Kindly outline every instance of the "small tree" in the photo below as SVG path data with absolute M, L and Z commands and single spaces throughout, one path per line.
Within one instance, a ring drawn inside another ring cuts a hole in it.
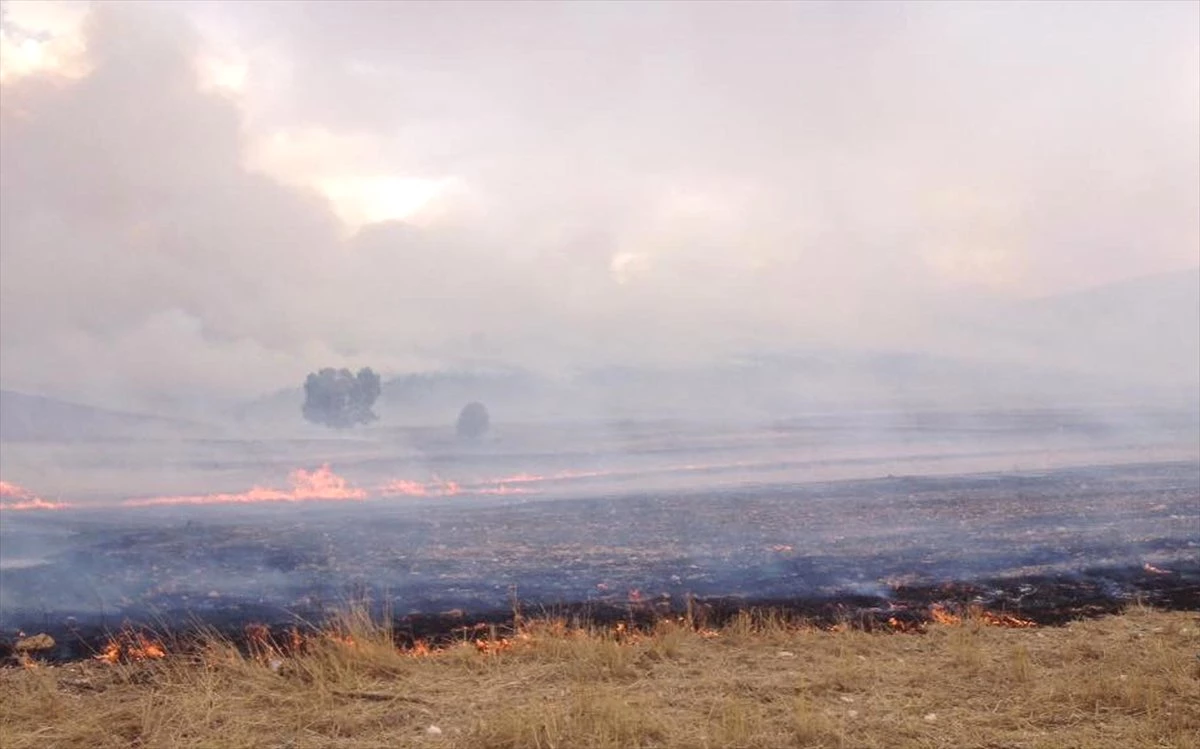
M 325 368 L 318 372 L 309 374 L 305 383 L 305 400 L 302 411 L 304 418 L 310 422 L 334 428 L 347 428 L 373 421 L 379 418 L 371 409 L 381 392 L 380 376 L 368 368 L 363 368 L 355 375 L 348 369 Z
M 465 439 L 477 439 L 483 436 L 488 430 L 490 423 L 489 413 L 484 405 L 478 402 L 472 402 L 463 407 L 458 417 L 456 428 L 458 436 Z

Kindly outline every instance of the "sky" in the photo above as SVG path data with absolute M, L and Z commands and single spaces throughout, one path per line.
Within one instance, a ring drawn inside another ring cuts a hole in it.
M 195 394 L 233 401 L 297 384 L 318 366 L 371 366 L 383 372 L 513 365 L 551 373 L 614 364 L 698 365 L 754 351 L 829 346 L 941 352 L 963 344 L 945 322 L 958 315 L 1200 264 L 1200 4 L 1192 2 L 751 3 L 253 2 L 89 3 L 0 0 L 0 386 L 134 408 Z

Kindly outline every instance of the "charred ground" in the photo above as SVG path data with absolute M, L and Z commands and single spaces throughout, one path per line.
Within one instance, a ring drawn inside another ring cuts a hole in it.
M 282 629 L 362 601 L 397 618 L 400 638 L 445 639 L 476 623 L 510 624 L 516 606 L 595 620 L 645 622 L 687 609 L 717 624 L 741 609 L 767 607 L 820 622 L 848 621 L 870 629 L 890 619 L 919 622 L 933 604 L 978 605 L 1046 623 L 1114 611 L 1135 600 L 1169 608 L 1200 610 L 1200 464 L 1176 462 L 953 476 L 756 485 L 700 491 L 642 492 L 557 500 L 525 497 L 456 498 L 416 503 L 372 502 L 336 506 L 306 505 L 281 514 L 276 508 L 159 510 L 115 514 L 87 513 L 7 522 L 6 540 L 44 555 L 37 563 L 0 570 L 4 633 L 47 631 L 59 642 L 57 658 L 83 657 L 111 630 L 130 623 L 180 631 L 202 623 L 236 634 L 251 622 Z

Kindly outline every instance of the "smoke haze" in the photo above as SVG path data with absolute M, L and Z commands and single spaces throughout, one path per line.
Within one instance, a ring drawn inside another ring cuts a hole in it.
M 1200 375 L 1200 7 L 1193 3 L 535 3 L 1 3 L 0 214 L 0 381 L 6 389 L 146 413 L 193 415 L 198 404 L 239 404 L 298 384 L 320 367 L 372 367 L 383 373 L 517 368 L 551 380 L 620 366 L 693 376 L 749 358 L 815 352 L 841 362 L 881 353 L 925 357 L 968 398 L 984 371 L 1009 380 L 1005 398 L 1038 392 L 1124 400 L 1196 394 Z

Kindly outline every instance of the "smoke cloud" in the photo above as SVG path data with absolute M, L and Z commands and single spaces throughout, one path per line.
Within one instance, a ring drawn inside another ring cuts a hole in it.
M 1056 367 L 1187 389 L 1199 382 L 1195 340 L 1200 250 L 1200 11 L 1195 3 L 761 3 L 273 3 L 57 4 L 4 2 L 0 123 L 0 378 L 5 388 L 166 411 L 192 399 L 238 400 L 292 385 L 307 372 L 329 366 L 394 372 L 489 365 L 559 372 L 614 365 L 701 366 L 746 353 L 826 348 L 912 352 Z M 1148 285 L 1079 295 L 1080 290 L 1157 275 Z M 1093 321 L 1121 298 L 1119 325 Z

